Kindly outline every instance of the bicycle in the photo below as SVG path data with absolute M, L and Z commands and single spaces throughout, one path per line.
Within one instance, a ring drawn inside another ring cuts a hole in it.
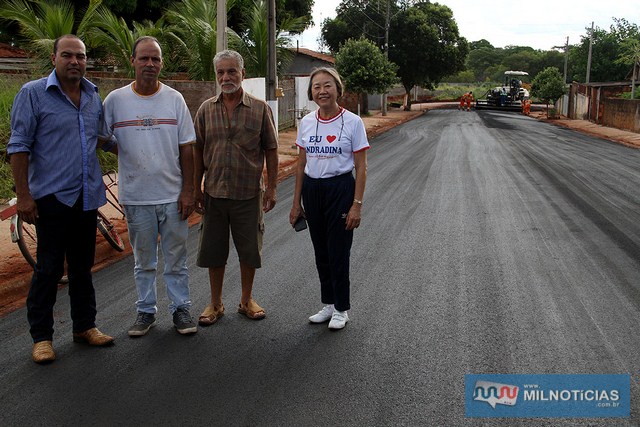
M 5 220 L 10 219 L 10 233 L 12 242 L 17 243 L 20 251 L 27 262 L 35 269 L 36 259 L 37 237 L 35 225 L 24 222 L 17 214 L 17 198 L 13 197 L 9 202 L 9 207 L 0 212 L 0 220 Z M 114 225 L 108 217 L 98 208 L 96 226 L 107 242 L 116 250 L 120 252 L 124 251 L 125 246 Z M 107 202 L 124 216 L 124 212 L 119 203 L 117 197 L 112 190 L 112 187 L 117 186 L 117 176 L 113 171 L 105 175 L 110 182 L 104 184 L 107 191 Z M 61 279 L 61 283 L 66 283 L 66 275 Z
M 104 237 L 115 250 L 122 252 L 125 247 L 124 243 L 115 229 L 115 225 L 111 222 L 105 214 L 99 209 L 98 212 L 98 216 L 97 227 Z M 112 188 L 118 186 L 117 171 L 110 171 L 103 175 L 103 183 L 106 177 L 109 182 L 104 184 L 107 195 L 107 202 L 117 211 L 122 215 L 121 219 L 125 218 L 124 210 L 119 203 L 117 195 L 113 192 Z

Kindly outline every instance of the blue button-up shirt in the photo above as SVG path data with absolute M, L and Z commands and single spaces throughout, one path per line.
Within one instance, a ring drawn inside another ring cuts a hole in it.
M 62 203 L 73 207 L 82 191 L 84 211 L 96 209 L 106 203 L 105 191 L 100 167 L 96 154 L 97 139 L 102 119 L 102 105 L 97 87 L 83 77 L 81 84 L 81 96 L 79 108 L 63 93 L 54 70 L 48 77 L 26 83 L 21 89 L 14 99 L 11 116 L 11 136 L 7 146 L 7 153 L 11 154 L 24 152 L 29 153 L 29 189 L 34 200 L 52 194 Z

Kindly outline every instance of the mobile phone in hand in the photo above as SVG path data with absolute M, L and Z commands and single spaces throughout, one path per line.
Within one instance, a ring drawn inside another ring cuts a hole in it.
M 296 232 L 302 231 L 303 230 L 307 228 L 307 224 L 305 218 L 302 216 L 300 216 L 296 221 L 293 226 Z

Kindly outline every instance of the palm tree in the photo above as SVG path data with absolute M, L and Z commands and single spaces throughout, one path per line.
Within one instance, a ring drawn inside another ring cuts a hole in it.
M 133 69 L 130 60 L 133 44 L 136 38 L 133 32 L 128 27 L 124 19 L 116 17 L 108 8 L 102 7 L 96 11 L 95 25 L 88 34 L 93 43 L 101 47 L 107 54 L 112 56 L 118 66 L 124 69 L 130 77 L 133 75 Z
M 133 30 L 130 29 L 123 18 L 118 17 L 105 7 L 100 7 L 96 12 L 93 26 L 88 32 L 87 36 L 91 43 L 98 46 L 115 60 L 117 66 L 123 69 L 129 77 L 134 77 L 135 71 L 130 60 L 134 43 L 140 36 L 152 36 L 158 39 L 163 48 L 164 70 L 171 71 L 174 66 L 172 62 L 172 47 L 175 43 L 175 37 L 169 30 L 163 16 L 156 23 L 147 20 L 142 23 L 132 22 Z
M 215 1 L 199 0 L 185 0 L 176 4 L 165 13 L 167 20 L 173 24 L 170 31 L 180 40 L 181 50 L 186 60 L 190 77 L 195 80 L 215 80 L 215 70 L 213 64 L 213 59 L 216 53 L 217 14 Z M 238 43 L 238 35 L 227 27 L 226 31 L 229 37 L 229 46 L 234 48 Z M 227 0 L 227 11 L 235 5 L 235 0 Z
M 66 34 L 75 34 L 82 39 L 86 39 L 87 31 L 91 28 L 96 9 L 100 6 L 102 0 L 91 0 L 89 5 L 82 15 L 83 17 L 76 26 L 75 22 L 74 7 L 72 2 L 67 0 L 6 0 L 0 7 L 0 19 L 16 22 L 20 29 L 20 34 L 29 44 L 29 48 L 36 56 L 38 71 L 43 71 L 51 68 L 50 56 L 52 52 L 55 39 Z
M 254 0 L 250 7 L 245 13 L 246 18 L 245 22 L 247 30 L 240 35 L 242 42 L 239 49 L 245 60 L 245 68 L 249 77 L 267 76 L 268 66 L 268 4 L 266 0 Z M 291 42 L 287 34 L 293 32 L 300 32 L 304 30 L 306 22 L 304 17 L 286 19 L 282 21 L 276 35 L 276 46 L 278 62 L 277 66 L 279 74 L 286 69 L 293 58 L 293 52 L 289 49 Z

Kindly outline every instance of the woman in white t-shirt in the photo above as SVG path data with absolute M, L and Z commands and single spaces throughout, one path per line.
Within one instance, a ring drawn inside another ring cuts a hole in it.
M 311 323 L 322 323 L 329 321 L 329 329 L 343 329 L 348 319 L 347 312 L 350 308 L 349 261 L 354 229 L 360 225 L 362 203 L 366 180 L 367 157 L 366 152 L 369 147 L 364 125 L 360 117 L 340 107 L 336 101 L 343 93 L 343 86 L 339 75 L 334 68 L 318 68 L 311 73 L 307 96 L 319 106 L 319 110 L 308 114 L 301 120 L 296 143 L 300 149 L 296 174 L 295 192 L 289 220 L 292 225 L 302 216 L 307 220 L 315 254 L 316 264 L 321 284 L 321 300 L 324 306 L 319 312 L 309 318 Z M 355 166 L 355 179 L 352 173 Z

